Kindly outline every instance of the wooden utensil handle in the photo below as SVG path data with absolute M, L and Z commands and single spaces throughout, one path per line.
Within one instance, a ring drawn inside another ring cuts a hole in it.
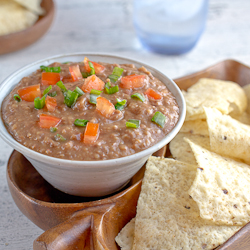
M 79 214 L 72 217 L 66 221 L 62 223 L 57 226 L 50 229 L 45 232 L 36 239 L 33 244 L 33 250 L 54 250 L 87 249 L 93 249 L 91 238 L 91 231 L 92 215 L 88 215 L 86 218 L 86 215 Z

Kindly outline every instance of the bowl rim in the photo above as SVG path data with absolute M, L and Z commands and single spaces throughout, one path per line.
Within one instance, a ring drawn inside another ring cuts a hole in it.
M 186 113 L 186 105 L 183 94 L 175 82 L 164 74 L 158 70 L 146 64 L 136 60 L 111 54 L 109 54 L 94 52 L 77 52 L 71 53 L 57 55 L 38 60 L 23 67 L 13 73 L 4 80 L 0 85 L 0 93 L 4 92 L 3 90 L 4 88 L 6 94 L 0 95 L 0 136 L 5 142 L 28 158 L 45 163 L 53 164 L 53 167 L 68 169 L 68 165 L 81 168 L 85 166 L 93 168 L 97 168 L 105 165 L 112 166 L 122 164 L 122 165 L 127 163 L 141 159 L 150 155 L 166 145 L 169 141 L 173 139 L 175 135 L 179 132 L 184 121 Z M 127 156 L 114 159 L 105 160 L 89 161 L 79 161 L 66 159 L 62 159 L 46 155 L 33 150 L 21 144 L 12 137 L 7 130 L 4 124 L 2 116 L 2 102 L 7 95 L 6 92 L 10 92 L 15 85 L 8 87 L 8 83 L 13 81 L 13 79 L 23 72 L 29 70 L 32 66 L 44 64 L 48 61 L 60 59 L 67 57 L 73 57 L 76 56 L 85 56 L 89 57 L 94 56 L 106 57 L 110 59 L 116 59 L 130 61 L 126 63 L 139 64 L 147 68 L 148 70 L 153 71 L 162 77 L 174 87 L 176 94 L 171 93 L 175 96 L 176 100 L 178 96 L 180 102 L 178 103 L 180 111 L 179 115 L 179 119 L 177 123 L 173 129 L 161 140 L 152 146 L 137 153 Z

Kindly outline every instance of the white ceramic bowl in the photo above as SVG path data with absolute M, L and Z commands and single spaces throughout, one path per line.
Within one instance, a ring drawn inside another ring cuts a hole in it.
M 77 61 L 82 61 L 85 55 L 91 60 L 112 63 L 131 63 L 138 67 L 145 66 L 156 77 L 160 79 L 168 88 L 176 98 L 180 111 L 179 121 L 170 133 L 159 142 L 151 147 L 138 153 L 128 156 L 116 159 L 97 161 L 77 161 L 54 158 L 34 151 L 20 144 L 9 134 L 4 125 L 1 114 L 0 125 L 0 135 L 5 142 L 24 155 L 33 165 L 36 169 L 43 177 L 47 181 L 56 188 L 62 191 L 73 195 L 93 197 L 98 196 L 103 196 L 109 194 L 118 190 L 126 184 L 130 179 L 143 165 L 151 154 L 157 151 L 169 142 L 179 131 L 184 121 L 186 111 L 184 98 L 180 90 L 174 82 L 166 76 L 157 70 L 143 63 L 125 58 L 111 55 L 90 54 L 77 53 L 75 54 L 61 55 L 52 57 L 35 62 L 21 69 L 14 73 L 3 82 L 0 87 L 0 109 L 4 98 L 22 78 L 29 75 L 40 67 L 40 65 L 48 65 L 54 62 Z

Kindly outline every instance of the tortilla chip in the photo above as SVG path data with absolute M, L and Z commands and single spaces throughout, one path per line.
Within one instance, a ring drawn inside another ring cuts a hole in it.
M 204 120 L 198 119 L 200 120 L 195 120 L 185 121 L 180 131 L 181 132 L 187 133 L 196 134 L 202 135 L 209 136 L 209 133 L 207 124 L 206 120 Z
M 134 218 L 128 223 L 127 223 L 116 237 L 115 240 L 119 246 L 120 246 L 121 250 L 131 250 L 132 248 L 134 236 L 135 220 L 135 218 Z
M 31 12 L 27 10 L 18 4 L 12 1 L 8 0 L 0 0 L 0 35 L 4 35 L 20 31 L 25 29 L 30 26 L 34 24 L 38 18 L 38 16 Z
M 237 84 L 233 82 L 227 81 L 223 81 L 214 79 L 210 79 L 202 78 L 195 84 L 188 89 L 187 92 L 184 92 L 184 95 L 186 102 L 187 107 L 186 120 L 206 119 L 203 107 L 207 107 L 216 108 L 224 114 L 228 114 L 232 111 L 236 116 L 244 112 L 247 106 L 247 98 L 242 88 Z
M 235 120 L 239 120 L 238 121 L 247 125 L 250 125 L 250 114 L 246 112 L 244 112 L 240 115 L 238 115 L 234 116 L 230 114 L 232 118 L 234 118 Z
M 17 3 L 34 13 L 38 15 L 43 15 L 45 14 L 45 10 L 40 6 L 42 1 L 43 0 L 13 0 Z
M 183 138 L 187 138 L 207 149 L 210 149 L 210 141 L 208 136 L 198 135 L 186 133 L 181 133 L 179 132 L 171 142 L 170 141 L 169 148 L 171 153 L 174 159 L 187 163 L 194 165 L 197 165 L 194 155 L 190 146 Z
M 181 249 L 185 250 L 190 249 L 212 249 L 223 243 L 237 231 L 241 227 L 235 226 L 219 226 L 202 219 L 199 215 L 199 209 L 195 201 L 189 196 L 188 191 L 194 181 L 196 173 L 196 167 L 185 163 L 170 159 L 166 159 L 154 157 L 150 157 L 146 167 L 146 171 L 143 181 L 141 193 L 138 201 L 135 225 L 135 234 L 133 246 L 133 250 L 151 250 L 153 249 L 162 250 L 166 249 L 171 250 Z
M 210 137 L 210 141 L 211 151 L 226 156 L 241 159 L 247 163 L 250 163 L 250 126 L 244 124 L 234 119 L 230 116 L 221 114 L 218 110 L 209 108 L 205 108 Z
M 211 152 L 188 140 L 199 166 L 196 172 L 196 177 L 189 191 L 188 192 L 197 204 L 199 208 L 201 218 L 211 221 L 219 225 L 244 225 L 250 221 L 250 167 L 246 164 L 235 161 L 229 158 L 225 158 L 215 153 Z
M 250 84 L 246 85 L 243 87 L 243 89 L 247 97 L 247 107 L 246 111 L 249 115 L 250 113 Z

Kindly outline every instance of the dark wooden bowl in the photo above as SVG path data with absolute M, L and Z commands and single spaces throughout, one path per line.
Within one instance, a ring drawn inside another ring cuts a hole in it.
M 30 45 L 35 42 L 44 35 L 51 25 L 52 23 L 55 11 L 53 0 L 43 0 L 41 4 L 41 6 L 45 9 L 46 13 L 44 16 L 39 17 L 39 18 L 35 24 L 28 28 L 22 31 L 13 33 L 6 35 L 0 36 L 0 54 L 3 54 L 15 51 L 21 49 Z
M 42 229 L 47 231 L 37 238 L 34 242 L 33 250 L 67 250 L 71 249 L 100 250 L 118 250 L 119 248 L 115 242 L 114 238 L 125 224 L 135 216 L 137 201 L 139 196 L 141 185 L 141 180 L 144 174 L 144 167 L 135 175 L 127 186 L 120 192 L 111 196 L 92 199 L 67 195 L 57 190 L 45 181 L 26 159 L 26 158 L 19 153 L 14 151 L 9 160 L 7 171 L 7 178 L 10 191 L 15 202 L 21 211 L 33 222 Z M 243 86 L 249 83 L 250 75 L 250 68 L 240 63 L 233 60 L 226 60 L 199 72 L 174 80 L 182 89 L 186 89 L 203 77 L 234 81 Z M 250 224 L 248 223 L 225 243 L 217 248 L 217 250 L 250 250 Z M 169 156 L 169 151 L 164 148 L 156 153 L 157 156 Z

